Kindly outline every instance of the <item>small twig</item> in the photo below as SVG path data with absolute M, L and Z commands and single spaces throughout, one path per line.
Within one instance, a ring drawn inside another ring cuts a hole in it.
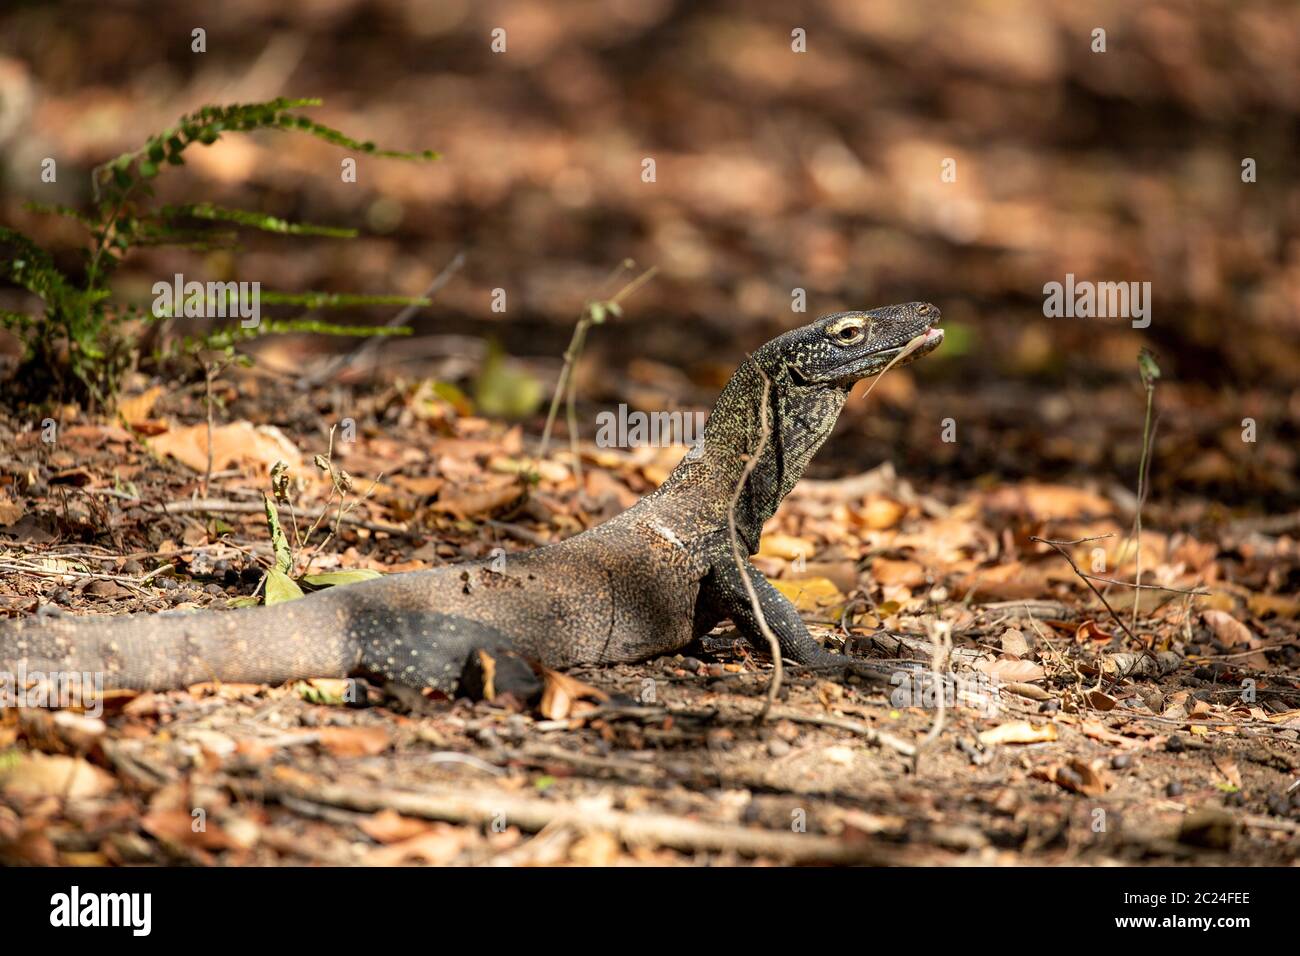
M 156 506 L 162 513 L 171 514 L 200 513 L 205 512 L 239 514 L 265 514 L 264 504 L 252 502 L 238 502 L 216 499 L 193 499 L 189 500 L 161 503 Z M 410 534 L 410 529 L 403 525 L 371 521 L 345 516 L 341 523 L 374 531 L 400 535 Z M 137 504 L 148 507 L 147 503 L 142 500 L 136 500 Z
M 945 675 L 949 672 L 948 663 L 952 650 L 951 625 L 933 618 L 929 625 L 929 635 L 934 646 L 931 664 L 931 678 L 934 682 L 936 708 L 935 719 L 929 731 L 917 744 L 912 757 L 914 774 L 919 771 L 920 754 L 936 740 L 944 727 L 946 715 L 946 689 L 941 685 Z
M 1142 590 L 1156 590 L 1187 595 L 1206 596 L 1212 592 L 1201 588 L 1189 589 L 1150 584 L 1138 584 L 1088 573 L 1080 572 L 1083 577 L 1104 582 L 1111 585 L 1115 585 Z
M 748 597 L 759 629 L 768 642 L 773 664 L 773 674 L 768 688 L 765 704 L 757 718 L 757 723 L 765 721 L 774 705 L 782 683 L 783 667 L 780 643 L 768 624 L 760 601 L 749 574 L 749 564 L 745 559 L 740 546 L 735 514 L 742 492 L 765 450 L 770 436 L 769 405 L 771 382 L 765 371 L 752 357 L 748 359 L 761 378 L 763 385 L 760 400 L 760 433 L 756 448 L 746 462 L 731 498 L 728 511 L 728 527 L 733 558 Z
M 628 283 L 608 300 L 594 300 L 587 303 L 574 328 L 570 343 L 564 354 L 564 362 L 553 393 L 537 457 L 545 459 L 562 395 L 566 402 L 571 456 L 576 477 L 581 479 L 581 469 L 576 422 L 576 384 L 574 368 L 584 346 L 587 332 L 592 325 L 604 323 L 607 310 L 618 315 L 623 300 L 631 296 L 657 273 L 657 266 L 650 268 Z M 620 272 L 635 265 L 631 259 L 626 259 L 612 272 L 605 285 Z
M 206 412 L 206 467 L 202 486 L 204 498 L 210 493 L 210 488 L 214 467 L 214 451 L 213 447 L 214 417 L 212 386 L 215 369 L 213 363 L 205 361 L 204 366 L 205 380 L 204 384 Z
M 1115 621 L 1134 642 L 1143 647 L 1143 654 L 1147 653 L 1145 647 L 1142 643 L 1116 613 L 1103 594 L 1081 570 L 1072 557 L 1062 546 L 1076 544 L 1095 539 L 1087 538 L 1069 542 L 1059 542 L 1031 535 L 1029 540 L 1050 545 L 1064 557 L 1076 573 L 1100 600 Z
M 239 795 L 275 800 L 284 796 L 361 812 L 390 809 L 404 815 L 468 824 L 486 824 L 503 818 L 523 830 L 537 832 L 549 826 L 567 826 L 580 832 L 601 831 L 612 833 L 626 843 L 668 846 L 687 852 L 712 851 L 733 852 L 747 856 L 771 857 L 791 862 L 856 862 L 899 863 L 899 854 L 872 841 L 847 841 L 841 838 L 698 821 L 668 814 L 634 813 L 496 792 L 477 793 L 451 789 L 411 791 L 342 785 L 321 780 L 307 786 L 283 778 L 263 782 L 230 777 L 222 782 Z

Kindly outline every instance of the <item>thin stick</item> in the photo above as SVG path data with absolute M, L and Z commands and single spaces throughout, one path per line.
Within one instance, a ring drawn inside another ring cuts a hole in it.
M 947 673 L 947 664 L 952 652 L 951 628 L 948 623 L 932 619 L 928 628 L 934 648 L 931 663 L 931 674 L 935 684 L 936 712 L 934 722 L 924 738 L 919 741 L 912 756 L 914 774 L 919 771 L 920 754 L 936 740 L 944 727 L 946 715 L 946 689 L 942 686 L 943 674 Z
M 1115 621 L 1133 641 L 1143 647 L 1143 653 L 1146 653 L 1145 647 L 1137 638 L 1133 632 L 1120 618 L 1109 603 L 1104 595 L 1081 570 L 1068 552 L 1062 546 L 1094 539 L 1082 539 L 1072 542 L 1059 542 L 1035 536 L 1030 536 L 1030 540 L 1049 545 L 1059 552 L 1067 561 L 1075 572 L 1097 596 Z
M 1151 420 L 1154 396 L 1154 382 L 1146 382 L 1147 402 L 1144 424 L 1143 446 L 1139 469 L 1139 477 L 1137 503 L 1135 518 L 1135 581 L 1140 585 L 1142 566 L 1141 538 L 1142 528 L 1142 510 L 1147 492 L 1147 478 L 1146 473 L 1150 448 Z M 1140 599 L 1140 594 L 1135 592 L 1132 613 L 1132 628 L 1137 630 Z
M 576 395 L 576 382 L 574 378 L 574 368 L 584 346 L 587 332 L 591 325 L 598 323 L 595 317 L 595 306 L 618 308 L 623 300 L 629 297 L 656 274 L 658 266 L 650 268 L 628 283 L 611 298 L 605 301 L 595 300 L 586 305 L 576 325 L 569 345 L 564 354 L 564 362 L 553 393 L 539 449 L 538 458 L 545 458 L 562 396 L 567 399 L 570 446 L 576 476 L 581 478 L 581 464 L 579 459 L 575 409 Z M 634 265 L 631 259 L 623 261 L 614 271 L 604 285 L 621 271 Z
M 214 451 L 213 447 L 214 415 L 212 387 L 214 372 L 214 366 L 212 362 L 204 361 L 205 380 L 204 384 L 206 412 L 206 445 L 207 449 L 206 468 L 202 485 L 204 498 L 210 493 L 210 488 L 214 467 Z
M 603 831 L 615 834 L 626 844 L 667 846 L 689 852 L 709 851 L 734 852 L 745 856 L 772 857 L 790 862 L 869 862 L 898 864 L 899 854 L 871 841 L 847 841 L 841 838 L 704 822 L 667 814 L 635 813 L 591 807 L 576 807 L 563 802 L 506 794 L 496 791 L 468 792 L 463 789 L 410 791 L 342 785 L 321 780 L 307 786 L 281 778 L 262 783 L 230 777 L 223 782 L 240 795 L 278 800 L 283 796 L 368 813 L 388 808 L 404 815 L 467 824 L 484 824 L 503 819 L 525 831 L 536 832 L 548 827 L 570 827 L 580 832 Z
M 765 451 L 770 434 L 770 425 L 768 411 L 771 382 L 766 373 L 750 356 L 749 360 L 762 379 L 763 387 L 760 402 L 760 435 L 755 451 L 746 462 L 739 480 L 733 492 L 728 511 L 728 527 L 734 561 L 749 599 L 760 631 L 768 642 L 773 662 L 773 675 L 768 687 L 765 704 L 755 720 L 759 723 L 765 722 L 775 703 L 783 679 L 783 664 L 780 643 L 768 624 L 756 591 L 750 578 L 748 562 L 744 558 L 739 541 L 735 513 L 742 493 L 751 475 Z

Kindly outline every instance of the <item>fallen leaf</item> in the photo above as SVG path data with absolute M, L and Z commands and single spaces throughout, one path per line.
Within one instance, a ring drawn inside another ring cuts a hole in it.
M 509 511 L 518 506 L 528 495 L 527 486 L 514 477 L 467 486 L 462 486 L 444 489 L 432 506 L 432 510 L 459 518 L 488 516 Z
M 789 535 L 776 533 L 761 536 L 758 555 L 765 557 L 773 557 L 788 560 L 796 560 L 801 557 L 806 560 L 814 554 L 816 549 L 814 543 L 805 539 Z
M 1244 656 L 1243 661 L 1249 667 L 1260 670 L 1267 670 L 1269 666 L 1267 658 L 1261 647 L 1261 642 L 1247 627 L 1224 610 L 1202 610 L 1202 617 L 1220 643 L 1228 647 L 1240 647 L 1251 648 L 1254 652 Z
M 1112 710 L 1116 706 L 1117 702 L 1114 698 L 1101 691 L 1093 689 L 1089 691 L 1085 696 L 1091 706 L 1099 711 L 1106 712 Z
M 1098 721 L 1079 721 L 1079 729 L 1087 736 L 1100 741 L 1129 749 L 1141 746 L 1140 742 L 1112 731 Z
M 575 842 L 570 849 L 570 859 L 579 866 L 610 866 L 617 862 L 621 848 L 621 843 L 615 835 L 605 830 L 597 830 L 586 833 Z
M 1059 738 L 1056 724 L 1050 722 L 1036 726 L 1026 721 L 1017 721 L 1003 724 L 982 732 L 978 736 L 980 742 L 986 745 L 1036 743 L 1054 741 Z
M 10 795 L 51 796 L 82 798 L 102 796 L 112 791 L 117 785 L 114 777 L 80 757 L 31 752 L 22 754 L 13 766 L 0 771 L 0 791 Z
M 901 585 L 911 588 L 926 584 L 927 576 L 925 568 L 917 562 L 908 560 L 896 560 L 884 558 L 877 558 L 871 562 L 871 577 L 880 585 Z
M 793 603 L 798 610 L 808 613 L 822 613 L 834 618 L 841 611 L 846 599 L 832 581 L 823 577 L 813 577 L 795 581 L 776 579 L 771 583 Z
M 134 427 L 148 420 L 155 404 L 165 391 L 164 386 L 156 385 L 137 396 L 119 400 L 117 406 L 117 414 L 128 427 Z
M 231 849 L 237 845 L 221 827 L 205 816 L 196 816 L 190 811 L 179 808 L 152 810 L 143 816 L 140 821 L 142 828 L 161 841 L 181 846 L 195 847 L 207 850 Z
M 23 506 L 20 502 L 4 499 L 0 499 L 0 526 L 8 526 L 14 524 L 24 515 L 25 511 Z
M 278 461 L 285 460 L 291 467 L 302 465 L 302 457 L 296 445 L 277 428 L 269 425 L 255 426 L 248 422 L 236 422 L 214 428 L 212 437 L 213 467 L 217 471 L 249 465 L 265 473 Z M 158 455 L 169 455 L 197 472 L 205 472 L 208 464 L 208 444 L 206 423 L 165 432 L 151 439 L 148 445 Z
M 391 740 L 388 732 L 383 726 L 365 726 L 363 727 L 323 727 L 309 732 L 328 752 L 338 757 L 374 756 L 384 752 L 390 746 Z
M 1040 665 L 1032 661 L 1007 659 L 991 661 L 983 660 L 974 663 L 974 669 L 1000 681 L 1023 683 L 1030 683 L 1045 678 L 1045 671 Z
M 605 702 L 610 698 L 604 691 L 564 674 L 544 667 L 543 671 L 544 686 L 540 707 L 541 714 L 548 719 L 557 720 L 568 717 L 575 701 L 585 698 Z
M 380 843 L 391 844 L 410 839 L 429 830 L 431 825 L 424 821 L 403 816 L 391 809 L 384 809 L 357 822 L 357 826 L 366 834 Z
M 467 828 L 454 827 L 448 824 L 438 824 L 426 832 L 388 846 L 377 848 L 366 854 L 365 860 L 368 865 L 381 866 L 398 866 L 418 863 L 428 865 L 445 865 L 457 857 L 472 838 Z
M 1077 758 L 1071 758 L 1067 764 L 1060 764 L 1037 768 L 1032 772 L 1033 776 L 1053 782 L 1067 790 L 1089 796 L 1099 796 L 1105 793 L 1109 786 L 1109 776 L 1104 769 L 1104 761 L 1096 760 L 1089 763 Z

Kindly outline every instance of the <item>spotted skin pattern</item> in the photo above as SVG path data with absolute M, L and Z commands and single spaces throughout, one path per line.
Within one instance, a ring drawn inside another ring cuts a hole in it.
M 292 602 L 254 609 L 111 617 L 37 616 L 0 624 L 0 672 L 101 673 L 106 687 L 162 690 L 204 681 L 271 683 L 315 676 L 365 675 L 453 693 L 471 652 L 508 649 L 554 669 L 585 663 L 635 661 L 678 650 L 728 618 L 760 651 L 768 650 L 730 545 L 728 509 L 749 457 L 765 446 L 738 499 L 735 522 L 744 552 L 755 554 L 762 528 L 829 435 L 854 382 L 882 371 L 914 339 L 925 337 L 898 365 L 931 351 L 941 342 L 938 308 L 922 302 L 865 311 L 836 313 L 781 335 L 755 351 L 726 384 L 706 425 L 702 453 L 684 459 L 662 485 L 626 512 L 571 539 L 508 558 L 499 571 L 485 560 L 399 574 L 327 590 Z M 744 567 L 784 656 L 804 665 L 843 661 L 814 642 L 794 607 L 747 561 Z

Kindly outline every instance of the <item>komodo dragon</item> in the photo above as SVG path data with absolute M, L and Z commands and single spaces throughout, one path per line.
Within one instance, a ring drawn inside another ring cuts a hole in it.
M 756 553 L 762 527 L 831 432 L 854 382 L 879 372 L 894 360 L 911 361 L 940 345 L 939 310 L 930 304 L 913 303 L 826 316 L 764 344 L 737 370 L 723 390 L 705 428 L 702 450 L 685 458 L 659 488 L 621 515 L 567 540 L 508 558 L 502 571 L 484 560 L 404 573 L 326 590 L 300 600 L 252 609 L 138 616 L 33 617 L 0 624 L 0 672 L 96 674 L 111 689 L 173 689 L 208 680 L 275 684 L 299 677 L 359 675 L 454 693 L 469 654 L 477 649 L 505 651 L 556 669 L 584 663 L 637 661 L 681 649 L 728 617 L 759 650 L 768 651 L 734 557 L 728 525 L 730 504 L 749 457 L 765 435 L 760 405 L 768 393 L 767 439 L 734 509 L 738 535 L 749 556 Z M 790 602 L 747 561 L 745 568 L 784 656 L 800 664 L 824 665 L 847 660 L 818 646 Z

